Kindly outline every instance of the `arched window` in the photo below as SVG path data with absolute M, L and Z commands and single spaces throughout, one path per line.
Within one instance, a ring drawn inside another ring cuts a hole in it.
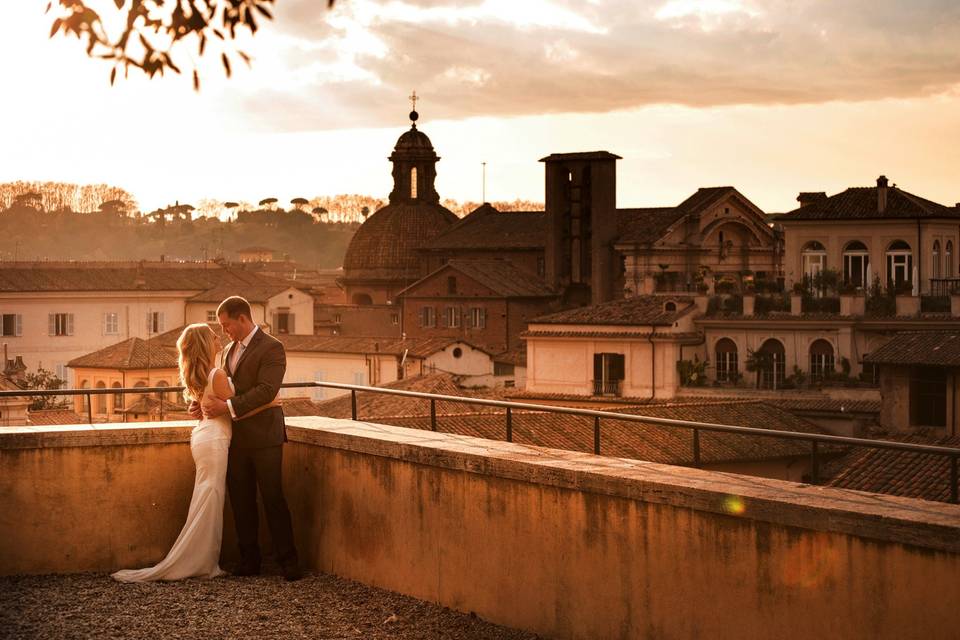
M 913 267 L 912 258 L 912 251 L 909 244 L 901 240 L 897 240 L 890 244 L 886 253 L 887 283 L 895 287 L 899 287 L 912 285 L 912 271 Z
M 953 242 L 949 240 L 945 244 L 944 263 L 944 277 L 950 278 L 954 277 L 953 246 Z
M 867 247 L 861 241 L 852 241 L 844 248 L 843 255 L 843 277 L 845 283 L 858 287 L 867 288 L 870 284 L 868 275 L 869 269 L 869 253 Z
M 716 359 L 715 373 L 716 371 L 716 379 L 723 382 L 734 381 L 738 378 L 738 351 L 735 342 L 728 338 L 722 338 L 716 344 L 715 351 Z
M 829 341 L 822 339 L 818 339 L 813 342 L 810 347 L 809 356 L 810 362 L 809 369 L 811 380 L 817 381 L 821 381 L 827 377 L 835 371 L 835 359 L 833 346 Z
M 142 388 L 147 386 L 145 381 L 140 381 L 135 384 L 135 388 Z M 140 399 L 144 397 L 144 396 L 145 395 L 141 394 L 136 399 Z
M 411 199 L 417 199 L 418 195 L 417 176 L 417 167 L 412 167 L 410 174 L 410 195 Z
M 115 393 L 113 396 L 113 408 L 114 412 L 121 411 L 123 408 L 123 395 L 119 393 Z M 117 389 L 122 387 L 121 383 L 117 382 L 113 382 L 112 388 Z
M 778 340 L 772 338 L 765 341 L 758 352 L 760 359 L 758 370 L 759 384 L 761 388 L 777 389 L 781 386 L 785 378 L 785 349 L 782 343 Z
M 671 301 L 669 301 L 664 304 L 664 311 L 667 312 L 674 312 L 677 310 L 677 306 L 675 302 Z
M 372 305 L 372 299 L 370 295 L 365 293 L 355 293 L 352 298 L 352 303 L 355 305 Z
M 812 241 L 807 243 L 801 251 L 802 265 L 802 272 L 804 277 L 812 281 L 816 276 L 820 272 L 827 268 L 827 259 L 826 250 L 823 244 L 817 241 Z
M 942 278 L 941 259 L 941 246 L 939 240 L 935 240 L 933 244 L 932 253 L 932 268 L 933 278 Z
M 107 410 L 107 395 L 95 395 L 96 401 L 96 413 L 101 415 L 106 414 Z M 96 384 L 96 389 L 106 389 L 106 382 L 101 381 Z

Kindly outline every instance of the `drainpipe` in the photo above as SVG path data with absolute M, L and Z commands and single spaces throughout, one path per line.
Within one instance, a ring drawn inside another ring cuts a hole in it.
M 921 225 L 920 218 L 916 217 L 917 231 L 917 242 L 916 259 L 915 263 L 917 270 L 918 277 L 917 290 L 919 295 L 923 296 L 922 284 L 923 280 L 922 275 L 922 254 L 921 250 L 922 246 L 921 241 Z
M 655 326 L 651 325 L 651 332 L 648 338 L 648 340 L 651 346 L 651 397 L 647 400 L 654 400 L 656 393 L 656 372 L 655 349 L 655 344 L 653 340 L 653 334 L 655 331 Z

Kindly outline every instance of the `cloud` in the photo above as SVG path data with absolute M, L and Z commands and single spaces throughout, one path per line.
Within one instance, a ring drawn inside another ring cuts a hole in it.
M 238 107 L 270 130 L 298 130 L 353 126 L 381 126 L 386 122 L 405 120 L 407 94 L 414 88 L 424 98 L 420 111 L 427 119 L 571 112 L 605 112 L 654 104 L 705 106 L 740 104 L 794 104 L 920 96 L 948 91 L 960 81 L 960 4 L 952 0 L 680 0 L 476 0 L 472 2 L 343 0 L 332 13 L 321 11 L 314 0 L 285 0 L 277 9 L 276 35 L 270 43 L 271 73 L 262 76 Z

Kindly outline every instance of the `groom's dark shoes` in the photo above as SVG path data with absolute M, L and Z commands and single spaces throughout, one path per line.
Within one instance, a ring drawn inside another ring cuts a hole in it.
M 288 562 L 282 564 L 281 567 L 284 577 L 286 581 L 296 581 L 302 579 L 303 575 L 301 570 L 296 562 Z
M 244 577 L 260 575 L 260 566 L 252 563 L 246 563 L 242 562 L 236 566 L 232 573 L 235 576 Z

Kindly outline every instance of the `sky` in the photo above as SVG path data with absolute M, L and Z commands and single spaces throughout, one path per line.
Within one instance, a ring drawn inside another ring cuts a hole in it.
M 235 63 L 233 77 L 226 79 L 215 56 L 196 57 L 194 45 L 173 52 L 181 67 L 201 69 L 201 92 L 194 92 L 189 73 L 151 80 L 132 74 L 110 87 L 108 63 L 87 58 L 78 40 L 48 36 L 51 22 L 44 0 L 20 0 L 5 7 L 0 29 L 0 86 L 5 87 L 0 128 L 0 181 L 45 180 L 119 185 L 134 194 L 142 210 L 208 198 L 239 201 L 359 193 L 385 198 L 391 187 L 389 153 L 408 124 L 411 91 L 418 93 L 419 124 L 441 157 L 436 184 L 442 198 L 480 201 L 486 162 L 486 200 L 543 199 L 543 165 L 537 161 L 550 153 L 603 150 L 619 154 L 618 205 L 623 207 L 676 205 L 699 187 L 732 185 L 767 212 L 795 209 L 797 193 L 873 185 L 880 173 L 908 191 L 951 205 L 960 199 L 960 3 L 952 0 L 339 0 L 331 12 L 318 0 L 277 0 L 273 20 L 239 44 L 253 58 L 250 69 Z M 114 0 L 89 0 L 108 16 Z

